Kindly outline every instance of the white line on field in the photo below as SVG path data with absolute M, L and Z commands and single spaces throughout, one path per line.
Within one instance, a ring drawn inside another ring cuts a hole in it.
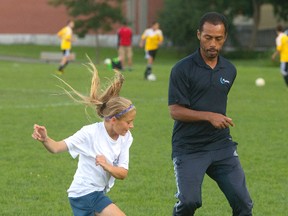
M 14 92 L 29 93 L 36 93 L 34 92 L 41 93 L 51 93 L 58 94 L 61 90 L 60 88 L 60 91 L 58 91 L 50 89 L 36 89 L 38 90 L 32 89 L 25 89 L 21 88 L 23 89 L 11 88 L 3 88 L 5 89 L 0 89 L 4 91 Z
M 43 104 L 34 104 L 24 105 L 8 106 L 0 106 L 0 110 L 3 109 L 31 109 L 44 108 L 53 107 L 70 106 L 76 106 L 80 105 L 80 104 L 69 102 L 65 102 L 67 103 L 59 103 Z
M 64 102 L 59 103 L 41 104 L 29 104 L 15 105 L 11 105 L 1 106 L 0 104 L 0 110 L 7 109 L 33 109 L 44 108 L 53 107 L 70 106 L 78 106 L 82 105 L 83 106 L 81 103 L 71 102 Z M 160 98 L 154 98 L 147 101 L 149 102 L 154 102 L 156 101 L 162 103 L 166 103 L 167 99 L 162 97 Z M 130 100 L 140 102 L 148 102 L 141 98 L 133 98 Z

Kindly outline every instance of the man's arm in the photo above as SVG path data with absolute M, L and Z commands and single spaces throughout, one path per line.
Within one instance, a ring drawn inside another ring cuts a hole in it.
M 207 121 L 211 123 L 215 128 L 222 129 L 226 128 L 230 126 L 234 126 L 232 119 L 224 115 L 217 113 L 210 112 L 206 111 L 200 111 L 192 110 L 176 104 L 172 105 L 170 105 L 169 108 L 170 116 L 175 120 L 185 122 Z

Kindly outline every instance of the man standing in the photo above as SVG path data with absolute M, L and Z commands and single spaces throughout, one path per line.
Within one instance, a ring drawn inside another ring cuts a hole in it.
M 170 115 L 175 120 L 172 138 L 172 153 L 177 189 L 177 195 L 178 201 L 175 205 L 173 211 L 174 216 L 193 216 L 196 210 L 202 206 L 201 189 L 205 173 L 215 181 L 228 200 L 233 212 L 233 216 L 251 216 L 253 204 L 246 186 L 245 175 L 241 166 L 236 149 L 237 143 L 233 141 L 230 132 L 229 127 L 234 125 L 233 120 L 226 115 L 227 98 L 230 89 L 236 77 L 236 67 L 223 57 L 218 55 L 227 37 L 228 26 L 226 18 L 221 14 L 214 12 L 210 12 L 203 15 L 200 21 L 197 35 L 201 47 L 189 56 L 181 60 L 172 68 L 169 85 L 169 96 L 168 100 Z
M 126 58 L 127 60 L 128 70 L 131 71 L 132 69 L 132 56 L 133 58 L 132 42 L 133 34 L 131 28 L 130 29 L 127 25 L 127 23 L 126 20 L 123 24 L 123 26 L 119 29 L 117 34 L 118 36 L 118 57 L 120 58 L 121 64 L 123 69 L 125 69 L 126 63 Z
M 66 23 L 68 24 L 60 30 L 57 34 L 57 35 L 61 40 L 61 46 L 60 46 L 62 53 L 63 51 L 63 56 L 61 60 L 60 65 L 58 69 L 58 74 L 60 75 L 64 73 L 64 69 L 68 64 L 71 59 L 71 51 L 72 43 L 74 40 L 73 35 L 74 21 L 70 20 Z
M 147 66 L 144 74 L 144 78 L 147 79 L 150 74 L 152 74 L 152 65 L 155 59 L 157 51 L 160 45 L 162 44 L 163 40 L 163 34 L 161 30 L 160 29 L 159 30 L 160 26 L 158 22 L 153 22 L 151 28 L 146 29 L 141 36 L 141 40 L 139 44 L 139 46 L 142 48 L 144 45 L 144 41 L 145 43 L 145 57 L 147 60 Z

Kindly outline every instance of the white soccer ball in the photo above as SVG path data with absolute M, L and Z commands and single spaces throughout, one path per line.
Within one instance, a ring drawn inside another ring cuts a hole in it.
M 147 76 L 147 80 L 150 81 L 156 81 L 156 77 L 155 74 L 150 74 Z
M 262 78 L 257 78 L 255 82 L 256 86 L 261 87 L 265 85 L 265 80 Z
M 111 64 L 112 62 L 110 58 L 106 58 L 104 61 L 104 64 L 107 65 Z

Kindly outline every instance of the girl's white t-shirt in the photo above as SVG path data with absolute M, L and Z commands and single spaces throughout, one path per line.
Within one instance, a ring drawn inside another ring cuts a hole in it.
M 79 197 L 97 191 L 101 191 L 108 192 L 114 184 L 115 178 L 109 173 L 104 170 L 100 165 L 96 166 L 95 161 L 96 155 L 104 155 L 108 163 L 112 164 L 115 166 L 122 167 L 128 170 L 129 160 L 129 149 L 132 143 L 133 139 L 131 132 L 129 131 L 123 136 L 119 136 L 118 140 L 113 140 L 108 134 L 104 125 L 104 122 L 100 122 L 89 125 L 83 127 L 73 135 L 65 139 L 64 140 L 67 145 L 70 154 L 74 159 L 79 155 L 78 167 L 74 176 L 73 182 L 71 183 L 70 187 L 67 191 L 69 197 Z

